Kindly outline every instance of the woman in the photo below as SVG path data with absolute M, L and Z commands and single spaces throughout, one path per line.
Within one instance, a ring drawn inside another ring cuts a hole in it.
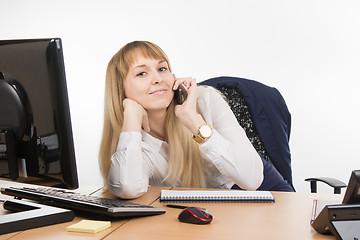
M 194 78 L 177 78 L 172 74 L 169 61 L 167 57 L 160 47 L 152 43 L 144 41 L 135 41 L 126 45 L 117 52 L 109 62 L 106 75 L 105 96 L 105 111 L 103 136 L 100 151 L 100 168 L 106 185 L 113 194 L 121 198 L 137 198 L 146 192 L 149 185 L 163 185 L 193 187 L 224 188 L 228 189 L 235 185 L 243 189 L 256 190 L 263 181 L 263 162 L 249 141 L 226 102 L 215 89 L 208 87 L 198 87 Z M 177 105 L 174 99 L 174 90 L 178 89 L 180 85 L 184 85 L 187 89 L 188 96 L 182 105 Z

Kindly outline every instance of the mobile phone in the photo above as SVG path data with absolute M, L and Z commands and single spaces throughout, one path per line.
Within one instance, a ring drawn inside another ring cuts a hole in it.
M 180 84 L 177 90 L 175 90 L 174 95 L 175 100 L 177 104 L 181 105 L 186 99 L 188 94 L 187 93 L 187 89 L 185 85 L 184 84 Z

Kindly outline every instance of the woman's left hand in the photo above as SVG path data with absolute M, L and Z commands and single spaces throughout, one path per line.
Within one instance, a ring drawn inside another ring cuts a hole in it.
M 174 89 L 175 91 L 182 83 L 187 89 L 187 98 L 182 105 L 175 105 L 175 114 L 183 123 L 194 135 L 198 135 L 198 129 L 201 125 L 205 123 L 203 118 L 197 111 L 196 104 L 197 106 L 197 87 L 196 78 L 187 77 L 185 78 L 175 78 Z

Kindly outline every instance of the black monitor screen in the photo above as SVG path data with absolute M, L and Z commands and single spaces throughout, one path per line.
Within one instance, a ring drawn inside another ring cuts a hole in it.
M 78 182 L 71 124 L 61 39 L 57 38 L 46 39 L 0 40 L 0 177 L 10 178 L 12 180 L 34 184 L 73 189 L 78 188 Z
M 343 204 L 360 204 L 360 170 L 355 170 L 353 171 L 352 172 L 349 181 L 343 200 Z

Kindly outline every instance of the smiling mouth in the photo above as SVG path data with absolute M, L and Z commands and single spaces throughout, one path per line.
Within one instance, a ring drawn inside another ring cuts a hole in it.
M 159 89 L 161 90 L 157 90 L 150 93 L 150 95 L 162 95 L 166 93 L 168 91 L 165 89 Z

